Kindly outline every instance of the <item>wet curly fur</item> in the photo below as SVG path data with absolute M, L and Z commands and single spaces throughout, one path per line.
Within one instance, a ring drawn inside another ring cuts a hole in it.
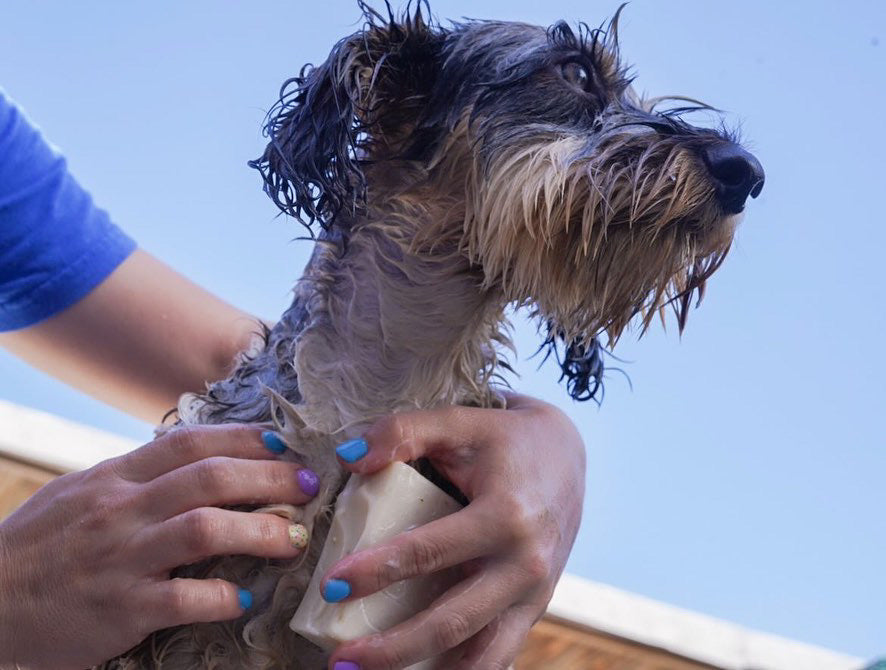
M 275 561 L 242 556 L 216 558 L 175 570 L 177 576 L 222 577 L 252 590 L 254 607 L 237 621 L 177 627 L 158 632 L 103 668 L 250 669 L 324 668 L 326 655 L 286 626 L 306 587 L 329 524 L 330 508 L 345 478 L 334 457 L 333 445 L 360 434 L 376 418 L 396 411 L 455 403 L 489 407 L 504 403 L 492 384 L 508 369 L 501 353 L 511 348 L 505 311 L 515 306 L 529 309 L 544 333 L 542 346 L 554 351 L 572 397 L 581 401 L 597 395 L 603 371 L 600 337 L 611 345 L 632 321 L 645 331 L 656 314 L 673 307 L 682 329 L 690 302 L 724 259 L 732 240 L 737 218 L 721 205 L 718 189 L 700 155 L 706 147 L 735 143 L 725 131 L 690 126 L 681 116 L 699 105 L 657 112 L 663 101 L 639 99 L 618 56 L 617 17 L 605 29 L 571 28 L 561 21 L 548 29 L 517 23 L 471 20 L 443 26 L 433 21 L 423 3 L 383 15 L 362 4 L 364 28 L 337 43 L 326 61 L 285 82 L 267 123 L 268 148 L 251 165 L 261 173 L 267 193 L 281 210 L 302 222 L 317 240 L 313 256 L 295 288 L 293 304 L 253 351 L 245 352 L 232 376 L 179 403 L 179 423 L 257 422 L 277 426 L 290 449 L 287 456 L 317 471 L 325 488 L 304 508 L 280 505 L 260 509 L 302 522 L 313 532 L 310 547 L 298 561 Z M 576 63 L 590 79 L 571 80 L 564 73 Z

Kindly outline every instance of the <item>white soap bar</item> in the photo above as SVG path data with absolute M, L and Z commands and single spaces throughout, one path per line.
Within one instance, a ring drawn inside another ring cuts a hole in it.
M 392 538 L 401 533 L 457 511 L 461 508 L 460 504 L 411 467 L 403 463 L 395 462 L 375 474 L 367 476 L 352 475 L 337 499 L 334 518 L 317 566 L 305 595 L 290 623 L 291 629 L 326 650 L 331 650 L 344 641 L 386 630 L 425 609 L 457 580 L 457 576 L 450 570 L 399 582 L 366 597 L 342 603 L 328 603 L 323 600 L 320 591 L 320 581 L 326 570 L 343 557 Z M 410 670 L 433 667 L 429 662 L 411 666 Z

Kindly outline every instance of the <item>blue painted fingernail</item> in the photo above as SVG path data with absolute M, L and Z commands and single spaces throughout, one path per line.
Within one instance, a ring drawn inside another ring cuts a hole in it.
M 342 601 L 350 595 L 351 591 L 350 585 L 347 581 L 338 579 L 331 579 L 326 582 L 323 591 L 323 597 L 327 602 L 334 603 Z
M 360 670 L 360 665 L 355 662 L 351 661 L 338 661 L 333 665 L 333 670 Z
M 265 447 L 272 452 L 279 455 L 285 452 L 287 448 L 285 444 L 276 433 L 269 431 L 264 431 L 261 436 Z
M 364 457 L 368 451 L 368 445 L 365 439 L 361 438 L 357 438 L 343 443 L 336 448 L 337 455 L 348 463 L 353 463 Z
M 298 471 L 297 476 L 299 487 L 305 494 L 312 497 L 318 494 L 320 486 L 320 482 L 318 476 L 311 469 L 303 468 Z
M 253 601 L 253 597 L 250 591 L 245 589 L 240 588 L 238 594 L 239 604 L 242 609 L 247 610 L 252 607 Z

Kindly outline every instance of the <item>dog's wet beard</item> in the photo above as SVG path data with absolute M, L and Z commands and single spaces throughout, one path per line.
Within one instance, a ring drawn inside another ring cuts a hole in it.
M 487 284 L 499 284 L 509 300 L 533 305 L 539 316 L 556 324 L 556 332 L 567 342 L 585 343 L 603 331 L 613 343 L 638 313 L 644 330 L 657 312 L 669 303 L 676 308 L 680 328 L 684 325 L 691 292 L 702 289 L 705 281 L 719 265 L 731 244 L 733 224 L 719 210 L 703 165 L 686 145 L 686 137 L 660 135 L 651 131 L 626 132 L 620 128 L 623 115 L 614 114 L 610 133 L 604 120 L 600 133 L 587 137 L 555 134 L 546 129 L 525 129 L 525 139 L 500 150 L 488 166 L 477 166 L 470 178 L 464 242 L 470 256 L 483 266 Z

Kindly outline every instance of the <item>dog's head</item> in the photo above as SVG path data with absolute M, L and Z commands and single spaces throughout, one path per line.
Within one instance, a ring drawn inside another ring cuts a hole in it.
M 415 249 L 457 248 L 481 272 L 484 289 L 499 291 L 508 302 L 530 306 L 548 329 L 547 343 L 554 349 L 562 342 L 560 362 L 574 398 L 592 397 L 602 372 L 597 336 L 606 332 L 611 344 L 638 315 L 643 330 L 667 305 L 674 307 L 681 330 L 694 293 L 701 297 L 706 281 L 726 256 L 747 197 L 759 194 L 765 178 L 760 164 L 725 131 L 691 126 L 681 117 L 704 106 L 687 99 L 645 100 L 636 95 L 618 53 L 617 16 L 604 29 L 572 28 L 561 21 L 548 29 L 512 22 L 468 21 L 443 27 L 434 23 L 421 2 L 398 18 L 389 10 L 385 17 L 360 3 L 367 20 L 363 30 L 339 42 L 323 65 L 308 68 L 285 84 L 266 128 L 270 141 L 263 156 L 251 164 L 262 172 L 267 191 L 280 208 L 310 226 L 339 227 L 345 235 L 359 213 L 399 197 L 430 211 L 436 198 L 447 213 L 411 233 Z M 659 105 L 677 100 L 679 106 L 661 111 Z

